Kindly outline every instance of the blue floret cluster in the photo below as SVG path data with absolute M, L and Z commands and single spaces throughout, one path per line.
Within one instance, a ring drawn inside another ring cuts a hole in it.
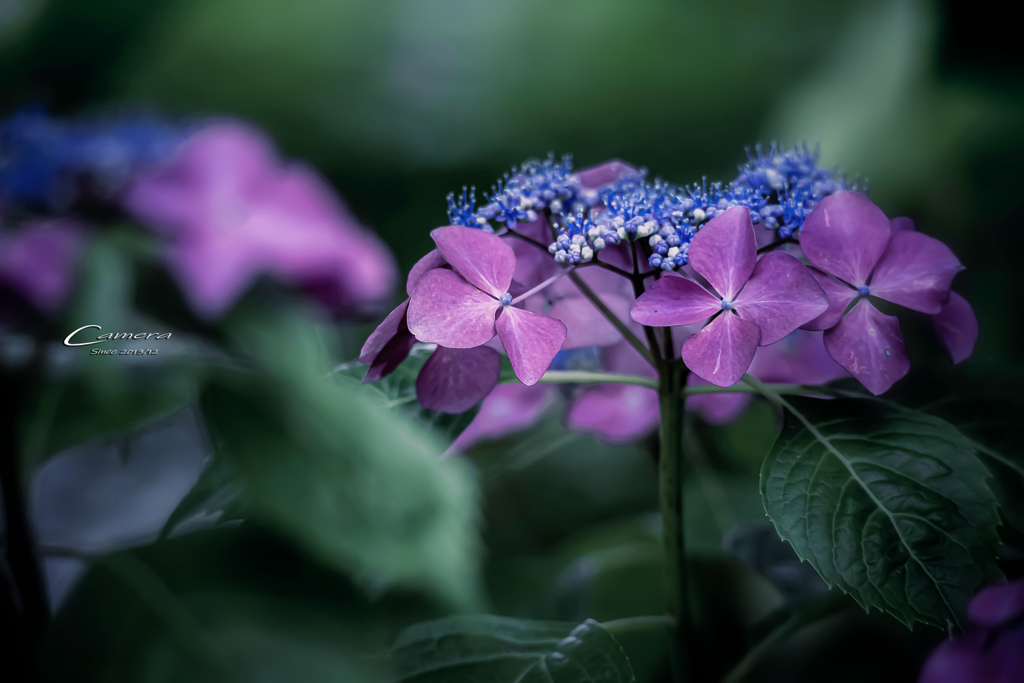
M 486 203 L 478 207 L 474 188 L 463 188 L 461 195 L 448 195 L 448 215 L 451 223 L 499 233 L 546 218 L 554 239 L 547 248 L 558 263 L 579 264 L 595 259 L 602 249 L 625 242 L 645 241 L 649 267 L 672 271 L 687 264 L 690 240 L 705 223 L 732 207 L 748 207 L 753 223 L 773 232 L 780 241 L 796 237 L 806 217 L 822 198 L 842 189 L 866 192 L 867 188 L 849 182 L 839 171 L 819 166 L 819 151 L 800 144 L 785 149 L 773 144 L 765 148 L 760 145 L 747 150 L 747 161 L 739 167 L 739 175 L 730 183 L 703 181 L 689 185 L 676 185 L 657 178 L 650 179 L 646 170 L 625 168 L 618 178 L 599 188 L 582 187 L 569 155 L 557 161 L 552 154 L 543 160 L 530 160 L 508 172 L 486 197 Z

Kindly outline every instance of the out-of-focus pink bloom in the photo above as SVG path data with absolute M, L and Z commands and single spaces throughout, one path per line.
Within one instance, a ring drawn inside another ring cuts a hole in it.
M 1024 579 L 1012 583 L 985 588 L 972 601 L 969 607 L 969 625 L 963 636 L 946 641 L 935 650 L 926 663 L 919 678 L 919 683 L 1018 683 L 1024 679 Z
M 505 384 L 497 386 L 483 402 L 479 412 L 470 424 L 453 443 L 452 448 L 459 450 L 464 450 L 477 443 L 495 439 L 527 429 L 537 422 L 543 414 L 556 400 L 556 392 L 551 386 L 541 385 L 528 386 L 519 384 Z
M 77 263 L 84 244 L 85 229 L 74 221 L 63 219 L 54 219 L 31 222 L 15 230 L 3 230 L 0 234 L 0 284 L 11 290 L 33 307 L 45 314 L 55 313 L 65 303 L 74 281 Z
M 588 385 L 576 397 L 570 407 L 567 416 L 567 426 L 574 431 L 594 434 L 609 442 L 620 443 L 632 441 L 647 435 L 656 429 L 659 421 L 659 405 L 657 391 L 640 386 L 617 384 Z M 657 375 L 653 369 L 630 344 L 622 340 L 620 343 L 602 350 L 602 366 L 607 372 L 637 375 L 653 378 Z
M 847 375 L 846 371 L 831 358 L 824 346 L 821 332 L 796 330 L 781 341 L 757 350 L 748 372 L 760 381 L 776 383 L 819 385 Z M 686 399 L 686 408 L 698 412 L 707 423 L 718 425 L 725 424 L 737 418 L 752 399 L 752 395 L 745 393 L 715 393 L 692 396 Z M 687 382 L 689 386 L 708 384 L 692 373 Z
M 352 312 L 379 303 L 391 293 L 397 275 L 393 258 L 381 241 L 361 226 L 324 181 L 308 167 L 280 162 L 266 136 L 239 123 L 218 123 L 201 129 L 189 138 L 173 158 L 143 174 L 129 186 L 122 200 L 127 211 L 167 239 L 167 262 L 194 310 L 205 318 L 223 316 L 257 277 L 267 274 L 303 289 L 334 312 Z

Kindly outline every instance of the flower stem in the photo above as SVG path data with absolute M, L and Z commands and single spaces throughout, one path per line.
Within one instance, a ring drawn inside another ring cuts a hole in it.
M 28 667 L 32 659 L 37 653 L 37 645 L 50 619 L 50 609 L 40 562 L 36 550 L 31 523 L 27 513 L 26 474 L 23 470 L 24 459 L 19 438 L 18 411 L 8 410 L 3 412 L 0 435 L 3 441 L 0 451 L 0 488 L 2 492 L 5 525 L 4 542 L 6 559 L 17 595 L 20 625 L 16 627 L 20 641 L 19 656 L 26 657 Z M 22 406 L 28 403 L 30 393 L 36 389 L 42 363 L 42 356 L 37 349 L 31 361 L 24 366 L 4 374 L 4 386 L 13 397 L 12 406 Z
M 609 321 L 623 336 L 626 341 L 637 350 L 643 358 L 655 368 L 658 369 L 658 363 L 652 353 L 627 325 L 616 316 L 593 290 L 588 286 L 576 272 L 572 272 L 568 275 L 580 291 Z
M 623 618 L 601 623 L 602 627 L 614 635 L 619 635 L 639 631 L 664 628 L 669 629 L 675 626 L 675 619 L 666 615 L 659 615 L 657 616 L 642 616 Z
M 575 266 L 571 266 L 561 271 L 524 293 L 516 297 L 511 302 L 512 306 L 541 291 L 557 280 L 571 273 L 575 270 Z
M 676 620 L 675 637 L 671 647 L 673 678 L 678 683 L 692 680 L 693 663 L 690 648 L 693 631 L 690 623 L 688 573 L 686 565 L 682 489 L 683 442 L 682 437 L 683 391 L 683 365 L 678 361 L 665 366 L 660 374 L 659 401 L 660 414 L 659 451 L 659 498 L 663 527 L 663 543 L 666 580 L 667 613 Z
M 570 371 L 550 370 L 538 382 L 543 383 L 597 384 L 619 384 L 639 386 L 657 390 L 659 386 L 658 380 L 652 378 L 635 375 L 613 373 L 582 371 Z M 501 379 L 500 384 L 518 383 L 518 380 L 513 376 Z
M 722 683 L 740 683 L 753 668 L 759 662 L 775 648 L 804 627 L 839 610 L 844 603 L 842 592 L 833 590 L 809 603 L 797 611 L 788 619 L 777 627 L 751 649 L 746 654 L 728 674 L 722 679 Z

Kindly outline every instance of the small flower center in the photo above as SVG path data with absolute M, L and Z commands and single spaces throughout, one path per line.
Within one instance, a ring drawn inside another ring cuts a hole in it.
M 513 296 L 507 292 L 503 294 L 499 299 L 499 303 L 503 306 L 507 306 L 511 304 L 513 300 Z
M 721 308 L 726 311 L 733 310 L 734 306 L 732 302 L 726 299 L 721 299 Z
M 870 290 L 868 286 L 864 285 L 857 288 L 858 296 L 862 297 L 866 297 L 870 294 Z

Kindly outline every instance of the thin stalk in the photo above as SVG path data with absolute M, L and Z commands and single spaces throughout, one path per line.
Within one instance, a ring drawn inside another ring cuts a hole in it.
M 571 273 L 576 269 L 573 265 L 568 268 L 560 271 L 526 292 L 516 297 L 512 300 L 510 305 L 516 304 L 541 291 L 557 280 Z
M 562 371 L 556 370 L 547 372 L 538 382 L 543 383 L 600 384 L 619 384 L 639 386 L 656 390 L 660 387 L 657 379 L 634 375 L 613 373 L 582 371 Z M 498 383 L 505 384 L 519 383 L 515 377 L 508 377 L 503 379 Z
M 644 344 L 607 306 L 601 299 L 582 279 L 577 272 L 573 272 L 568 275 L 580 291 L 611 323 L 630 345 L 634 347 L 643 358 L 656 369 L 660 366 L 652 353 Z
M 676 623 L 675 619 L 666 615 L 659 615 L 657 616 L 641 616 L 624 618 L 601 623 L 602 627 L 614 635 L 618 635 L 640 631 L 644 631 L 652 629 L 670 629 L 674 627 Z
M 633 271 L 631 279 L 635 299 L 639 299 L 645 290 L 639 269 L 639 264 L 636 244 L 630 243 L 629 247 L 631 251 Z M 653 327 L 643 326 L 648 345 L 657 360 L 659 366 L 663 365 L 663 355 L 658 344 Z M 666 351 L 665 356 L 671 353 L 671 351 Z
M 666 581 L 667 614 L 676 619 L 675 637 L 671 647 L 673 676 L 678 683 L 692 680 L 693 663 L 691 649 L 693 631 L 688 603 L 689 589 L 685 548 L 682 485 L 683 446 L 682 433 L 683 395 L 681 391 L 683 378 L 682 364 L 677 362 L 663 368 L 660 374 L 661 384 L 659 391 L 660 425 L 659 438 L 659 498 L 663 527 L 663 544 Z
M 844 604 L 843 595 L 839 590 L 833 590 L 809 603 L 795 613 L 771 632 L 748 652 L 726 676 L 722 679 L 722 683 L 740 683 L 763 658 L 778 646 L 804 627 L 822 618 L 837 612 Z
M 777 384 L 763 383 L 757 382 L 763 390 L 750 385 L 744 385 L 738 384 L 727 387 L 721 387 L 714 385 L 695 385 L 683 387 L 681 391 L 686 396 L 725 393 L 755 393 L 764 395 L 775 403 L 769 395 L 813 395 L 824 396 L 833 395 L 834 392 L 827 387 L 809 385 Z
M 2 446 L 0 450 L 0 488 L 2 488 L 5 525 L 4 542 L 7 560 L 16 587 L 25 636 L 34 642 L 50 620 L 49 604 L 40 563 L 36 550 L 31 523 L 28 517 L 26 492 L 27 474 L 22 469 L 26 459 L 22 453 L 17 410 L 4 411 L 0 431 Z M 26 366 L 14 370 L 6 377 L 8 389 L 13 398 L 12 405 L 23 406 L 29 403 L 31 393 L 36 390 L 44 359 L 40 351 L 36 350 L 33 358 Z
M 611 264 L 599 260 L 596 255 L 591 261 L 579 265 L 583 266 L 586 265 L 593 265 L 597 266 L 626 278 L 632 278 L 631 274 L 628 272 Z

